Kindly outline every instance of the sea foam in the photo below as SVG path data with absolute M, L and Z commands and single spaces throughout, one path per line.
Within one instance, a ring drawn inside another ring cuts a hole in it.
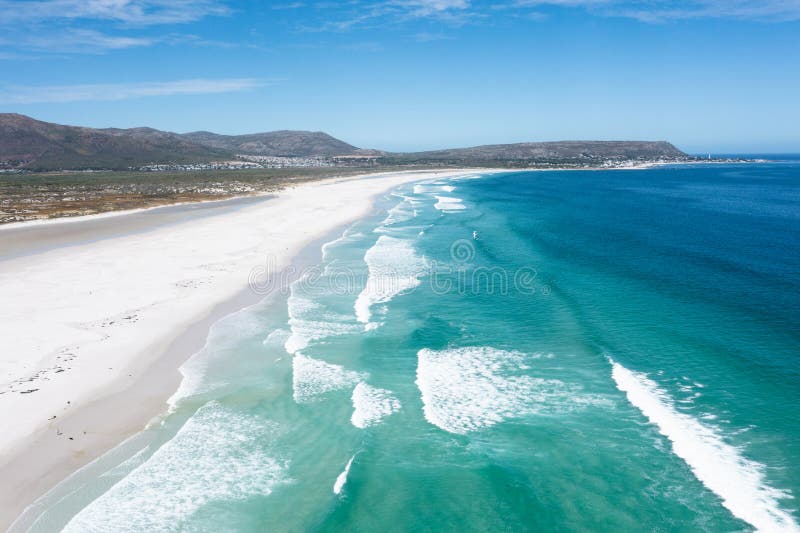
M 279 328 L 272 331 L 261 343 L 266 346 L 275 345 L 284 345 L 291 335 L 291 332 L 284 329 Z
M 354 454 L 347 463 L 344 470 L 338 475 L 333 487 L 334 494 L 340 494 L 343 488 L 346 483 L 352 463 L 355 457 Z
M 344 243 L 363 238 L 364 234 L 360 232 L 352 230 L 352 228 L 347 230 L 339 237 L 331 241 L 324 243 L 321 248 L 323 262 L 328 261 L 331 251 L 335 249 Z
M 183 363 L 179 369 L 182 376 L 181 383 L 176 391 L 167 401 L 170 411 L 174 411 L 181 402 L 192 396 L 208 392 L 225 384 L 216 379 L 213 373 L 209 373 L 210 366 L 220 359 L 225 357 L 245 338 L 260 335 L 268 327 L 268 323 L 261 315 L 261 303 L 242 309 L 224 317 L 213 324 L 210 329 L 204 347 Z
M 644 374 L 632 371 L 611 359 L 612 376 L 619 390 L 625 392 L 628 399 L 661 433 L 671 441 L 674 453 L 686 462 L 696 477 L 710 490 L 720 497 L 724 506 L 736 517 L 750 524 L 758 531 L 771 532 L 798 532 L 800 528 L 792 516 L 780 508 L 779 503 L 781 499 L 792 497 L 790 493 L 773 488 L 766 483 L 764 472 L 765 466 L 744 457 L 739 449 L 727 443 L 716 428 L 702 423 L 688 414 L 679 412 L 670 396 Z
M 416 184 L 413 189 L 414 194 L 424 194 L 442 192 L 453 192 L 455 189 L 455 187 L 451 185 L 435 184 Z
M 437 202 L 434 206 L 436 209 L 445 212 L 455 212 L 465 210 L 466 206 L 463 204 L 463 200 L 459 198 L 442 196 L 435 196 Z
M 318 397 L 332 391 L 339 390 L 353 386 L 366 377 L 364 374 L 348 370 L 342 366 L 318 360 L 297 352 L 293 358 L 293 398 L 298 403 L 307 403 L 315 401 Z
M 545 379 L 528 375 L 535 359 L 543 358 L 543 354 L 527 354 L 516 351 L 506 351 L 488 347 L 465 347 L 437 351 L 425 348 L 419 351 L 416 383 L 421 393 L 424 415 L 429 422 L 448 432 L 462 434 L 491 427 L 505 420 L 531 414 L 565 412 L 592 404 L 607 403 L 604 399 L 582 394 L 580 388 L 555 379 Z
M 352 395 L 352 399 L 354 411 L 351 417 L 351 423 L 356 427 L 362 429 L 380 422 L 384 417 L 388 416 L 402 408 L 399 400 L 393 396 L 391 391 L 371 386 L 362 381 L 355 386 Z
M 388 302 L 397 295 L 414 288 L 420 284 L 419 278 L 424 274 L 426 267 L 425 259 L 417 255 L 410 240 L 381 235 L 375 245 L 366 252 L 364 259 L 368 267 L 368 277 L 366 285 L 357 298 L 354 307 L 357 320 L 365 324 L 369 322 L 372 313 L 370 308 L 375 304 Z
M 155 532 L 183 530 L 182 524 L 196 511 L 209 502 L 244 500 L 251 497 L 268 495 L 278 485 L 289 481 L 286 474 L 288 465 L 265 451 L 271 436 L 277 435 L 279 429 L 276 423 L 225 407 L 217 402 L 210 402 L 197 411 L 172 439 L 159 448 L 153 455 L 105 493 L 74 516 L 63 531 L 81 533 L 94 532 L 143 531 Z
M 361 329 L 357 324 L 352 323 L 352 316 L 345 316 L 326 312 L 322 305 L 308 298 L 293 295 L 288 298 L 289 323 L 291 332 L 284 345 L 287 352 L 293 354 L 307 347 L 310 343 L 324 338 L 352 333 Z
M 412 198 L 403 196 L 403 201 L 388 210 L 386 218 L 383 220 L 382 225 L 391 225 L 404 222 L 411 220 L 417 216 L 417 212 L 413 205 Z

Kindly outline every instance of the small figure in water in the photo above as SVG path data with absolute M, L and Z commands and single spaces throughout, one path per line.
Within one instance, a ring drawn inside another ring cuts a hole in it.
M 478 238 L 478 232 L 475 230 L 474 230 L 472 235 L 474 240 L 477 240 Z

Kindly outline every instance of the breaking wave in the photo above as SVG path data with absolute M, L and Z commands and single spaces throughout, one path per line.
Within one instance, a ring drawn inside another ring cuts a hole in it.
M 366 377 L 364 374 L 348 370 L 342 366 L 318 360 L 297 352 L 293 358 L 293 398 L 298 403 L 307 403 L 315 401 L 318 397 L 332 391 L 339 390 L 353 386 Z
M 378 423 L 385 417 L 397 411 L 401 408 L 401 404 L 399 400 L 393 396 L 391 391 L 371 386 L 364 382 L 360 382 L 355 387 L 352 394 L 352 399 L 354 411 L 351 417 L 351 423 L 358 428 L 365 428 Z
M 564 412 L 594 404 L 608 403 L 603 399 L 581 393 L 581 388 L 556 379 L 546 379 L 527 375 L 534 360 L 544 356 L 540 354 L 527 354 L 516 351 L 506 351 L 488 347 L 464 347 L 438 351 L 427 349 L 419 350 L 416 383 L 421 393 L 424 415 L 427 421 L 448 432 L 462 434 L 491 427 L 505 420 L 532 414 Z
M 352 316 L 345 316 L 325 312 L 323 306 L 311 299 L 300 296 L 292 295 L 288 300 L 290 334 L 283 345 L 288 353 L 293 354 L 307 347 L 310 343 L 324 338 L 352 333 L 361 330 L 357 324 L 352 323 Z
M 766 483 L 764 472 L 765 466 L 744 457 L 739 449 L 727 443 L 716 428 L 702 423 L 688 414 L 677 411 L 673 399 L 644 374 L 632 371 L 611 359 L 612 377 L 620 391 L 625 392 L 630 403 L 634 406 L 672 442 L 673 452 L 687 463 L 696 477 L 710 490 L 720 497 L 724 506 L 736 517 L 750 524 L 759 531 L 769 531 L 798 532 L 800 528 L 791 515 L 780 508 L 779 500 L 792 497 L 790 493 L 773 488 Z
M 366 285 L 357 298 L 354 307 L 356 315 L 358 321 L 367 324 L 370 320 L 372 313 L 371 309 L 373 305 L 388 302 L 396 296 L 419 285 L 419 279 L 425 272 L 427 263 L 424 258 L 418 256 L 410 240 L 381 235 L 373 247 L 366 252 L 364 259 L 368 267 L 368 277 Z
M 336 495 L 340 494 L 343 488 L 346 483 L 352 463 L 355 457 L 354 454 L 347 463 L 344 470 L 338 475 L 333 487 L 333 491 Z
M 286 474 L 288 465 L 265 452 L 265 443 L 277 433 L 278 427 L 272 422 L 225 407 L 217 402 L 209 402 L 195 413 L 174 437 L 118 483 L 72 518 L 63 531 L 77 533 L 96 532 L 145 531 L 155 532 L 181 530 L 181 525 L 195 512 L 210 502 L 243 500 L 253 496 L 269 495 L 276 485 L 289 481 Z
M 455 212 L 465 210 L 466 206 L 463 204 L 463 200 L 459 198 L 442 196 L 436 196 L 437 202 L 434 206 L 436 209 L 445 212 Z

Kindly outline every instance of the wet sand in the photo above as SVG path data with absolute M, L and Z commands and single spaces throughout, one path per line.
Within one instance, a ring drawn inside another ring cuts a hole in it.
M 174 206 L 115 216 L 89 217 L 82 221 L 50 222 L 0 230 L 0 262 L 0 480 L 0 529 L 4 529 L 27 507 L 64 478 L 139 431 L 167 408 L 166 401 L 180 384 L 179 366 L 204 345 L 209 328 L 216 320 L 265 297 L 250 289 L 253 273 L 276 275 L 302 258 L 301 250 L 370 212 L 374 198 L 403 183 L 467 173 L 463 171 L 388 173 L 306 184 L 278 193 L 273 199 L 251 198 L 196 205 Z

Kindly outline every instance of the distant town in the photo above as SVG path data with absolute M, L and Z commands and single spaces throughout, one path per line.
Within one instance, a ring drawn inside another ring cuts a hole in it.
M 322 156 L 302 157 L 290 157 L 237 154 L 233 160 L 223 161 L 216 161 L 205 163 L 181 164 L 153 164 L 136 167 L 130 167 L 129 170 L 148 172 L 179 171 L 235 170 L 246 169 L 269 169 L 302 168 L 355 167 L 373 167 L 377 165 L 377 156 L 338 156 L 326 157 Z

